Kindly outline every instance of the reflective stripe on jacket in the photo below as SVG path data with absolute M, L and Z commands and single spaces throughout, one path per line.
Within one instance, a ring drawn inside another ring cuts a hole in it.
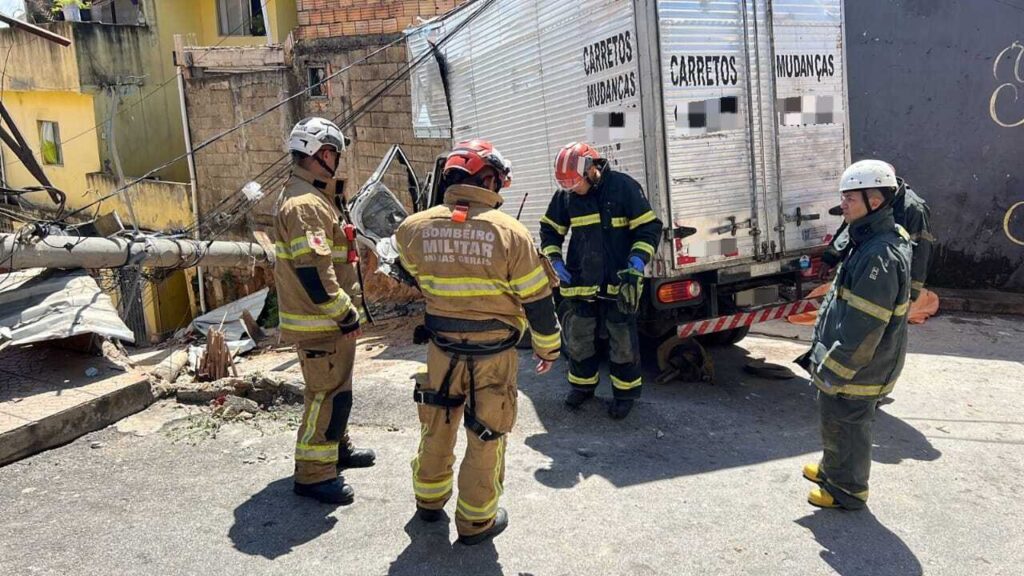
M 911 247 L 908 234 L 895 224 L 891 208 L 885 208 L 854 222 L 850 229 L 851 246 L 839 268 L 832 288 L 824 299 L 814 331 L 810 355 L 812 379 L 824 393 L 863 397 L 879 397 L 891 391 L 903 367 L 907 344 L 907 313 L 909 308 Z
M 658 248 L 663 224 L 655 215 L 640 185 L 628 175 L 605 168 L 600 183 L 585 195 L 579 195 L 567 190 L 557 190 L 540 224 L 543 254 L 549 258 L 561 258 L 572 277 L 572 284 L 560 288 L 561 296 L 591 298 L 599 295 L 616 295 L 620 283 L 618 272 L 628 267 L 630 256 L 639 256 L 644 263 L 649 263 Z M 570 229 L 572 233 L 567 256 L 563 257 L 562 246 Z
M 308 171 L 295 167 L 275 206 L 274 223 L 276 260 L 274 274 L 278 297 L 281 336 L 282 342 L 295 343 L 328 338 L 340 333 L 339 322 L 361 305 L 361 293 L 355 265 L 347 262 L 348 244 L 342 228 L 341 214 L 328 196 L 333 192 L 332 188 Z M 314 269 L 323 290 L 322 302 L 318 304 L 300 278 L 298 270 L 303 268 Z
M 399 227 L 396 238 L 402 266 L 415 278 L 426 301 L 426 313 L 436 317 L 483 321 L 496 319 L 521 332 L 529 325 L 534 351 L 542 358 L 550 360 L 557 358 L 560 347 L 560 331 L 555 313 L 549 280 L 529 232 L 520 222 L 497 209 L 503 203 L 499 195 L 486 189 L 456 184 L 445 191 L 445 204 L 409 216 Z M 464 213 L 464 219 L 452 215 L 460 211 Z

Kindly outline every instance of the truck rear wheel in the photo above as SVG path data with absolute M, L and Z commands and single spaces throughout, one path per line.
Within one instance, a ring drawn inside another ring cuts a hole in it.
M 704 345 L 707 346 L 726 346 L 735 344 L 741 341 L 748 335 L 750 328 L 746 326 L 729 330 L 695 337 Z

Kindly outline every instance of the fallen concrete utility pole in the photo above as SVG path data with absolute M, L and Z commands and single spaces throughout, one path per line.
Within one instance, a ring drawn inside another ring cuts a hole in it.
M 218 267 L 236 267 L 269 266 L 273 257 L 257 243 L 224 241 L 202 242 L 185 239 L 167 239 L 147 238 L 139 239 L 49 236 L 44 239 L 32 238 L 17 238 L 15 234 L 0 234 L 0 268 L 16 269 L 35 268 L 118 268 L 127 264 L 156 268 L 192 267 L 198 265 Z

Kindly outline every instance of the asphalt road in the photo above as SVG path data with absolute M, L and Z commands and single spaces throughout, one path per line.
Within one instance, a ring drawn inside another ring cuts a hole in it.
M 355 505 L 336 509 L 293 497 L 290 490 L 291 453 L 297 410 L 293 408 L 242 423 L 220 424 L 202 412 L 163 402 L 120 424 L 0 470 L 0 575 L 240 574 L 549 575 L 603 574 L 902 575 L 1019 575 L 1024 564 L 1022 482 L 1024 476 L 1023 319 L 949 315 L 911 329 L 911 351 L 893 403 L 878 414 L 869 510 L 853 513 L 817 510 L 804 501 L 811 486 L 800 477 L 801 464 L 816 459 L 820 448 L 814 391 L 804 379 L 765 381 L 741 370 L 751 356 L 785 364 L 805 350 L 806 329 L 775 325 L 733 347 L 715 350 L 716 384 L 647 385 L 642 402 L 625 422 L 611 422 L 597 401 L 576 415 L 562 410 L 565 363 L 551 377 L 533 377 L 525 351 L 520 374 L 520 421 L 509 442 L 504 506 L 509 510 L 510 528 L 491 544 L 470 548 L 454 544 L 454 524 L 423 525 L 414 519 L 409 464 L 418 442 L 409 378 L 424 353 L 401 330 L 379 341 L 372 352 L 360 347 L 353 435 L 358 443 L 378 449 L 378 466 L 347 474 L 358 493 Z

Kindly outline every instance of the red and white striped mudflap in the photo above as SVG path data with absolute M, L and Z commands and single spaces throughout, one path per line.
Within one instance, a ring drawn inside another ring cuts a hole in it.
M 683 339 L 698 335 L 702 335 L 734 329 L 755 324 L 782 319 L 794 315 L 816 310 L 820 307 L 820 299 L 809 299 L 763 308 L 741 313 L 713 318 L 706 320 L 690 322 L 679 326 L 677 330 L 679 338 Z

